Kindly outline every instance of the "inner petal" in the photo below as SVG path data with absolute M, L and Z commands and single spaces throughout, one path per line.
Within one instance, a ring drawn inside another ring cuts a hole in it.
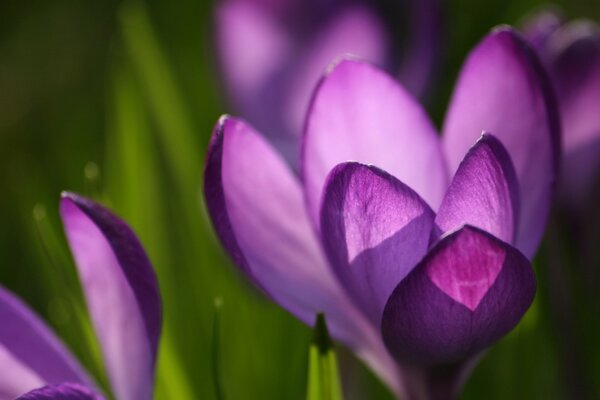
M 454 247 L 446 247 L 438 256 L 440 262 L 428 264 L 427 274 L 433 283 L 446 294 L 472 311 L 474 311 L 495 281 L 504 263 L 506 253 L 492 249 L 486 244 L 487 238 L 481 236 L 469 235 L 464 239 L 465 243 L 462 251 Z

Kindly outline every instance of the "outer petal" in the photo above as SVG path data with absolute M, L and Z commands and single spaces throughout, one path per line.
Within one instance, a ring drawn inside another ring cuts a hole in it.
M 103 398 L 84 386 L 72 383 L 62 383 L 62 384 L 46 386 L 32 391 L 17 398 L 17 400 L 102 400 Z
M 90 380 L 71 354 L 49 329 L 30 309 L 11 293 L 0 287 L 0 352 L 0 364 L 2 368 L 0 375 L 0 399 L 12 399 L 22 393 L 48 383 L 58 383 L 66 380 L 88 384 Z
M 490 134 L 484 134 L 469 151 L 460 165 L 447 191 L 436 217 L 435 222 L 441 233 L 454 230 L 461 226 L 468 224 L 479 228 L 508 243 L 512 243 L 514 239 L 518 220 L 519 188 L 513 165 L 507 152 L 500 142 Z
M 354 163 L 339 164 L 330 174 L 326 184 L 321 212 L 321 231 L 326 252 L 336 274 L 350 295 L 375 325 L 379 327 L 384 307 L 389 296 L 398 283 L 402 280 L 426 253 L 433 224 L 434 213 L 414 191 L 385 172 L 375 167 Z
M 485 232 L 473 227 L 466 226 L 442 239 L 412 272 L 396 287 L 385 308 L 382 324 L 382 335 L 389 350 L 400 362 L 426 367 L 459 363 L 485 349 L 510 331 L 519 321 L 532 302 L 535 292 L 535 278 L 528 260 L 515 249 Z
M 305 186 L 305 192 L 311 217 L 317 227 L 320 200 L 326 177 L 330 170 L 339 163 L 351 160 L 375 165 L 387 171 L 412 188 L 434 208 L 440 205 L 447 183 L 447 174 L 444 160 L 435 130 L 422 108 L 395 80 L 382 71 L 367 63 L 345 60 L 337 64 L 316 90 L 310 110 L 304 135 L 302 162 L 301 168 Z
M 543 232 L 554 189 L 554 182 L 557 173 L 560 143 L 558 114 L 555 99 L 546 76 L 534 54 L 520 38 L 509 28 L 500 28 L 491 33 L 472 52 L 463 68 L 451 102 L 444 126 L 444 145 L 449 159 L 451 170 L 455 171 L 467 150 L 482 131 L 491 132 L 501 141 L 508 151 L 514 164 L 520 186 L 520 199 L 521 211 L 516 242 L 517 247 L 531 258 L 535 253 Z
M 70 193 L 64 193 L 61 202 L 61 214 L 69 244 L 74 256 L 93 323 L 101 345 L 111 384 L 116 397 L 125 400 L 139 400 L 152 398 L 154 369 L 161 324 L 161 309 L 158 285 L 153 269 L 139 241 L 127 224 L 104 208 L 89 200 Z
M 395 366 L 383 348 L 376 329 L 362 315 L 347 297 L 328 266 L 308 219 L 299 182 L 284 161 L 257 132 L 243 122 L 229 117 L 223 117 L 217 125 L 207 159 L 204 188 L 207 206 L 217 234 L 229 254 L 242 271 L 280 305 L 307 324 L 313 324 L 316 312 L 325 312 L 333 336 L 343 341 L 359 352 L 370 351 L 379 346 L 374 355 L 360 354 L 393 386 L 395 381 Z

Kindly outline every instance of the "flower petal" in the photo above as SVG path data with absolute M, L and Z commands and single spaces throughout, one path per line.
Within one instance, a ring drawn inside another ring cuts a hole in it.
M 277 303 L 307 324 L 313 324 L 316 313 L 325 312 L 332 336 L 343 341 L 361 354 L 392 386 L 397 378 L 393 362 L 383 348 L 377 331 L 352 303 L 345 294 L 329 267 L 308 219 L 299 182 L 284 161 L 263 138 L 246 123 L 230 117 L 223 117 L 217 125 L 209 150 L 205 173 L 204 191 L 208 210 L 217 233 L 225 248 L 235 263 L 251 280 Z M 374 354 L 365 355 L 364 351 L 370 351 L 379 346 Z
M 337 164 L 351 160 L 374 165 L 385 170 L 412 188 L 434 209 L 439 205 L 445 191 L 448 177 L 442 152 L 434 127 L 421 107 L 392 77 L 368 63 L 345 60 L 336 65 L 330 73 L 321 82 L 315 93 L 309 113 L 303 140 L 302 171 L 309 211 L 314 224 L 318 227 L 318 217 L 321 195 L 327 174 Z
M 297 140 L 299 139 L 310 103 L 311 97 L 315 87 L 331 62 L 345 55 L 350 55 L 367 60 L 383 67 L 388 64 L 390 40 L 388 33 L 384 28 L 384 23 L 370 8 L 358 5 L 349 5 L 336 12 L 334 16 L 322 27 L 320 32 L 316 33 L 296 59 L 290 60 L 293 67 L 290 71 L 289 81 L 291 85 L 288 90 L 285 107 L 283 111 L 285 119 L 290 123 Z
M 545 56 L 546 48 L 550 39 L 554 33 L 563 24 L 563 15 L 557 10 L 553 8 L 548 8 L 537 12 L 527 17 L 521 25 L 522 27 L 521 31 L 523 36 L 538 53 L 543 63 L 544 62 L 548 61 Z
M 436 73 L 441 62 L 443 25 L 443 9 L 441 0 L 421 0 L 404 2 L 409 8 L 404 11 L 408 17 L 410 39 L 405 44 L 406 48 L 402 60 L 399 77 L 405 88 L 417 96 L 425 94 L 431 87 Z
M 15 400 L 102 400 L 103 398 L 84 386 L 72 383 L 61 383 L 63 384 L 50 385 L 34 390 L 19 397 Z
M 37 387 L 44 385 L 45 381 L 37 375 L 34 371 L 17 359 L 4 347 L 0 345 L 0 363 L 4 373 L 0 375 L 0 400 L 13 400 L 19 395 Z
M 547 78 L 536 57 L 520 37 L 511 28 L 500 28 L 492 32 L 473 50 L 462 69 L 447 115 L 444 128 L 444 144 L 449 160 L 451 171 L 456 171 L 464 155 L 477 137 L 484 131 L 494 134 L 506 148 L 515 167 L 520 187 L 520 217 L 516 241 L 516 246 L 530 258 L 534 255 L 543 233 L 553 193 L 560 151 L 560 133 L 556 101 Z
M 562 182 L 567 190 L 575 196 L 584 197 L 592 186 L 593 180 L 600 168 L 600 159 L 597 152 L 592 156 L 591 148 L 597 149 L 600 138 L 600 72 L 600 27 L 588 21 L 576 20 L 560 28 L 552 37 L 553 60 L 550 67 L 559 95 L 563 128 L 564 178 Z
M 433 225 L 434 213 L 414 191 L 387 173 L 375 167 L 352 162 L 338 165 L 330 174 L 325 187 L 321 215 L 321 232 L 326 253 L 338 277 L 350 295 L 376 326 L 380 325 L 382 312 L 388 298 L 396 286 L 410 271 L 426 253 Z
M 267 94 L 267 86 L 273 86 L 273 76 L 278 73 L 285 63 L 293 47 L 291 39 L 286 32 L 284 28 L 279 26 L 267 10 L 259 4 L 246 1 L 227 1 L 219 3 L 216 10 L 216 33 L 221 69 L 231 100 L 235 102 L 234 106 L 238 111 L 250 117 L 252 122 L 262 126 L 270 127 L 269 117 L 277 119 L 278 115 L 272 115 L 271 107 L 266 107 L 280 97 L 281 93 L 277 94 L 278 88 L 274 88 Z M 262 101 L 256 101 L 258 96 Z M 268 133 L 273 134 L 270 128 Z
M 109 378 L 116 397 L 125 400 L 136 400 L 152 398 L 154 370 L 162 317 L 159 290 L 155 274 L 141 244 L 129 226 L 123 221 L 98 204 L 74 194 L 64 193 L 61 202 L 61 213 L 68 241 L 74 256 L 92 320 L 100 342 Z
M 89 385 L 90 381 L 85 372 L 65 347 L 42 321 L 23 303 L 15 296 L 6 290 L 0 287 L 0 350 L 0 363 L 2 370 L 0 377 L 0 399 L 12 399 L 18 395 L 39 386 L 49 383 L 58 383 L 66 380 Z
M 535 280 L 533 271 L 527 259 L 515 249 L 485 232 L 473 227 L 466 226 L 439 241 L 418 266 L 396 287 L 385 308 L 382 323 L 382 334 L 389 351 L 401 362 L 426 367 L 457 363 L 477 354 L 509 332 L 519 321 L 532 302 L 535 292 Z
M 467 224 L 477 227 L 508 243 L 512 243 L 515 236 L 518 219 L 519 189 L 517 179 L 510 157 L 500 142 L 490 134 L 484 134 L 469 151 L 460 165 L 446 193 L 435 220 L 436 225 L 441 234 Z

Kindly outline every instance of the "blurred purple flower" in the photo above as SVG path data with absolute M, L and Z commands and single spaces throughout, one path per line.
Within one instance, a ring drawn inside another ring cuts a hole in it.
M 422 390 L 440 390 L 445 397 L 456 391 L 471 359 L 514 327 L 528 307 L 536 289 L 529 261 L 536 251 L 545 226 L 557 171 L 559 148 L 559 124 L 552 91 L 537 58 L 522 39 L 509 28 L 493 30 L 472 52 L 463 67 L 447 114 L 441 142 L 424 110 L 393 78 L 371 64 L 348 60 L 341 61 L 321 80 L 313 96 L 302 140 L 300 179 L 293 173 L 279 152 L 246 122 L 225 116 L 218 123 L 208 153 L 204 187 L 207 206 L 220 240 L 239 268 L 273 300 L 306 323 L 311 324 L 317 312 L 325 311 L 333 336 L 349 345 L 397 394 L 415 396 Z M 452 366 L 445 379 L 435 383 L 440 365 Z
M 152 398 L 155 364 L 162 317 L 158 284 L 152 267 L 139 241 L 127 224 L 98 204 L 74 194 L 64 193 L 61 202 L 61 214 L 67 238 L 75 259 L 92 322 L 100 343 L 108 377 L 115 397 L 120 400 L 143 400 Z M 46 399 L 98 400 L 102 398 L 86 372 L 40 318 L 16 297 L 0 287 L 0 363 L 2 370 L 0 377 L 0 399 L 41 400 Z
M 404 1 L 390 0 L 367 1 L 363 0 L 220 0 L 216 10 L 216 48 L 227 96 L 235 110 L 260 130 L 294 167 L 298 164 L 298 144 L 312 89 L 330 62 L 346 54 L 351 54 L 372 62 L 400 77 L 406 88 L 416 94 L 423 93 L 439 54 L 441 4 L 439 0 Z
M 571 203 L 576 204 L 586 196 L 600 173 L 600 27 L 592 21 L 584 20 L 575 20 L 565 23 L 559 13 L 547 10 L 534 15 L 524 24 L 523 33 L 537 51 L 542 61 L 546 66 L 557 91 L 562 121 L 563 141 L 563 163 L 561 185 L 561 195 Z

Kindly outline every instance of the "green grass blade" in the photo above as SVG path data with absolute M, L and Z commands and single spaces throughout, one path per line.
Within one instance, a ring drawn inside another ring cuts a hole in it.
M 213 379 L 216 398 L 218 400 L 225 400 L 226 398 L 222 381 L 221 372 L 221 354 L 220 350 L 221 324 L 221 309 L 223 305 L 223 300 L 220 298 L 216 298 L 214 302 L 213 336 L 212 345 L 212 353 Z
M 183 187 L 190 185 L 197 184 L 200 170 L 199 158 L 197 154 L 199 147 L 192 122 L 186 112 L 186 104 L 177 87 L 174 75 L 164 54 L 151 24 L 147 11 L 142 3 L 137 1 L 124 2 L 120 15 L 120 20 L 125 47 L 138 78 L 159 129 L 159 139 L 164 147 L 166 157 L 179 184 Z
M 138 235 L 152 261 L 160 281 L 164 318 L 157 367 L 157 398 L 193 398 L 193 391 L 182 365 L 179 350 L 175 345 L 177 338 L 175 334 L 179 316 L 176 311 L 185 300 L 181 294 L 175 295 L 177 290 L 172 278 L 173 251 L 169 245 L 169 228 L 165 211 L 166 195 L 160 170 L 157 152 L 142 94 L 134 79 L 130 66 L 117 60 L 111 70 L 112 94 L 109 100 L 112 111 L 106 158 L 107 170 L 107 196 L 113 209 L 131 225 Z
M 343 400 L 336 357 L 331 340 L 328 333 L 324 315 L 318 314 L 314 331 L 314 337 L 309 349 L 309 360 L 308 381 L 307 400 Z

